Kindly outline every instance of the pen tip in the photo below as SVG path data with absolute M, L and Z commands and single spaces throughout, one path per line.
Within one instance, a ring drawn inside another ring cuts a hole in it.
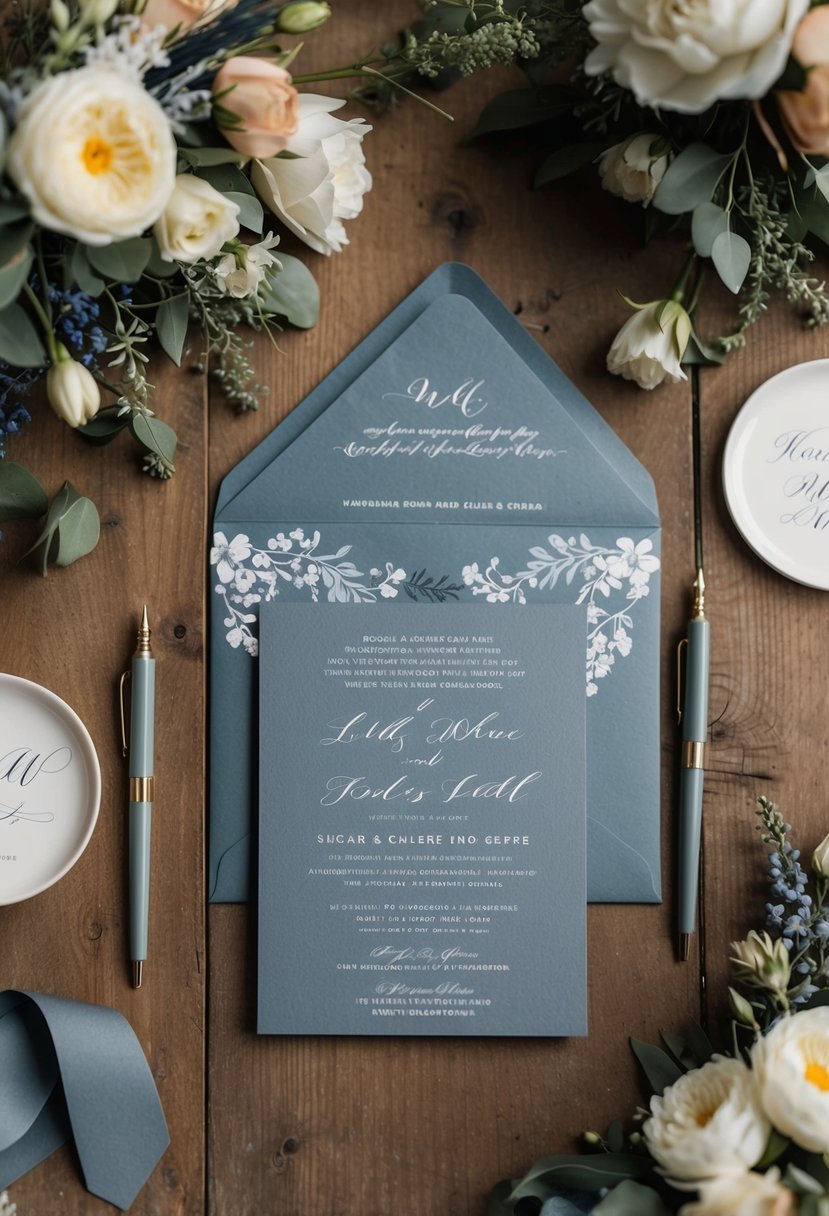
M 149 624 L 148 620 L 147 607 L 144 603 L 142 613 L 141 628 L 142 632 L 149 629 Z
M 687 933 L 680 933 L 678 940 L 678 951 L 679 961 L 688 962 L 690 958 L 691 934 Z
M 132 986 L 134 989 L 138 989 L 142 986 L 143 972 L 143 960 L 139 960 L 131 962 L 131 972 Z

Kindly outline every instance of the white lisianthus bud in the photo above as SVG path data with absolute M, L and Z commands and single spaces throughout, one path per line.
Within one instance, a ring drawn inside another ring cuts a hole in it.
M 328 3 L 311 0 L 297 0 L 283 6 L 277 15 L 276 28 L 281 32 L 291 34 L 302 34 L 312 31 L 326 22 L 332 13 Z
M 610 372 L 634 381 L 642 388 L 650 390 L 667 380 L 674 383 L 688 378 L 680 366 L 691 334 L 690 317 L 681 304 L 673 300 L 661 300 L 644 305 L 633 305 L 635 312 L 623 325 L 616 336 L 607 355 L 607 367 Z
M 820 843 L 815 850 L 812 856 L 812 868 L 817 876 L 824 879 L 829 878 L 829 834 Z
M 46 382 L 49 401 L 57 416 L 74 428 L 89 422 L 98 412 L 101 402 L 99 386 L 87 368 L 72 358 L 63 344 L 57 344 L 57 357 L 47 372 Z
M 745 940 L 731 943 L 733 961 L 742 975 L 774 993 L 783 994 L 787 991 L 791 971 L 790 955 L 782 939 L 773 940 L 765 930 L 761 934 L 752 929 Z
M 235 298 L 244 298 L 255 293 L 270 267 L 280 264 L 270 250 L 279 243 L 279 238 L 269 234 L 264 240 L 251 246 L 246 246 L 241 242 L 234 242 L 232 250 L 221 257 L 215 267 L 216 281 L 221 291 Z
M 236 237 L 239 231 L 239 206 L 202 179 L 192 174 L 180 174 L 176 177 L 172 195 L 154 227 L 154 231 L 162 259 L 188 264 L 214 257 L 226 242 Z
M 613 146 L 603 153 L 599 161 L 599 170 L 604 189 L 631 202 L 640 202 L 646 207 L 654 195 L 665 173 L 670 159 L 668 141 L 659 136 L 647 133 L 634 136 L 627 140 Z

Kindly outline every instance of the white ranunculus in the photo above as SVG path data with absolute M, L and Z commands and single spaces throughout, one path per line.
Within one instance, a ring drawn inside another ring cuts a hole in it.
M 641 202 L 645 207 L 650 202 L 667 169 L 670 157 L 667 141 L 659 136 L 647 133 L 638 135 L 615 145 L 604 152 L 599 161 L 599 171 L 604 189 L 631 202 Z
M 669 3 L 664 0 L 592 0 L 582 9 L 598 46 L 586 57 L 585 70 L 592 76 L 610 71 L 619 84 L 632 91 L 640 104 L 688 113 L 701 113 L 718 100 L 763 97 L 784 70 L 798 22 L 809 8 L 809 0 L 698 0 Z
M 680 1210 L 679 1216 L 787 1216 L 796 1211 L 794 1194 L 780 1183 L 780 1171 L 775 1167 L 762 1174 L 751 1172 L 719 1178 L 700 1187 L 699 1201 L 685 1205 Z
M 71 236 L 91 245 L 102 245 L 139 235 L 156 220 L 170 197 L 175 177 L 176 148 L 167 118 L 159 105 L 137 82 L 103 66 L 90 66 L 54 75 L 43 82 L 24 101 L 8 146 L 7 171 L 29 203 L 35 220 L 44 227 Z
M 687 378 L 680 364 L 690 338 L 690 317 L 678 302 L 667 300 L 636 307 L 634 313 L 623 325 L 614 339 L 607 356 L 607 367 L 610 372 L 634 381 L 642 388 L 650 390 L 667 380 L 674 383 Z
M 709 1063 L 682 1076 L 660 1096 L 651 1099 L 651 1117 L 644 1123 L 643 1132 L 648 1149 L 672 1185 L 682 1190 L 695 1189 L 698 1184 L 721 1176 L 744 1173 L 761 1159 L 772 1128 L 760 1105 L 754 1076 L 741 1060 L 715 1057 Z
M 310 94 L 300 94 L 300 127 L 285 150 L 296 154 L 296 159 L 271 158 L 254 162 L 251 178 L 260 198 L 298 237 L 316 251 L 326 254 L 339 251 L 348 243 L 343 220 L 355 218 L 362 210 L 364 194 L 371 188 L 372 181 L 361 146 L 362 140 L 372 128 L 359 119 L 344 121 L 334 117 L 330 112 L 343 106 L 346 102 Z
M 757 1079 L 761 1103 L 766 1114 L 777 1129 L 801 1147 L 813 1152 L 829 1153 L 829 1006 L 799 1012 L 781 1020 L 762 1038 L 758 1040 L 752 1051 L 752 1063 Z
M 190 264 L 215 257 L 226 242 L 236 237 L 240 227 L 238 219 L 239 206 L 202 179 L 192 174 L 181 174 L 176 177 L 172 195 L 153 228 L 163 260 Z
M 822 878 L 829 878 L 829 835 L 827 835 L 816 848 L 812 856 L 812 865 L 813 869 L 818 876 Z
M 279 238 L 269 234 L 264 240 L 251 246 L 245 246 L 240 243 L 235 252 L 229 252 L 222 256 L 214 269 L 218 285 L 223 292 L 235 298 L 244 298 L 256 292 L 270 266 L 279 265 L 278 259 L 269 251 L 278 244 Z
M 71 357 L 63 345 L 59 343 L 56 359 L 47 372 L 46 383 L 48 399 L 55 413 L 70 426 L 75 428 L 89 422 L 98 412 L 101 402 L 100 388 L 89 370 Z
M 751 930 L 745 940 L 731 943 L 732 951 L 732 961 L 736 963 L 740 969 L 772 992 L 786 993 L 791 973 L 791 964 L 789 952 L 782 938 L 772 939 L 768 933 Z

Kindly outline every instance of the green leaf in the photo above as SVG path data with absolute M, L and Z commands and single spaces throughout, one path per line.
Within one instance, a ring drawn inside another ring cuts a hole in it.
M 0 266 L 6 266 L 18 254 L 26 248 L 33 233 L 35 225 L 31 222 L 0 228 Z
M 683 1075 L 681 1070 L 667 1054 L 659 1047 L 631 1038 L 630 1045 L 637 1059 L 641 1065 L 655 1094 L 661 1095 L 666 1088 L 673 1084 Z
M 187 165 L 194 167 L 212 166 L 226 164 L 241 164 L 246 162 L 249 158 L 235 151 L 228 146 L 223 148 L 196 147 L 188 148 L 179 147 L 179 158 Z
M 715 238 L 728 229 L 729 219 L 727 212 L 716 204 L 709 202 L 703 202 L 694 208 L 691 228 L 693 244 L 696 251 L 701 257 L 710 257 Z
M 806 1194 L 823 1195 L 823 1186 L 810 1175 L 793 1163 L 789 1163 L 782 1181 L 792 1190 L 799 1194 Z
M 158 456 L 170 472 L 174 472 L 174 459 L 177 441 L 175 432 L 169 425 L 155 417 L 138 414 L 133 417 L 130 423 L 130 429 L 137 440 L 151 452 Z
M 239 208 L 238 219 L 240 225 L 255 233 L 261 234 L 263 229 L 264 213 L 262 205 L 258 199 L 247 193 L 231 191 L 226 193 L 225 197 L 231 202 L 237 204 Z
M 594 1191 L 609 1186 L 614 1186 L 625 1180 L 645 1177 L 652 1172 L 653 1164 L 648 1157 L 633 1154 L 602 1153 L 591 1156 L 571 1155 L 557 1155 L 544 1157 L 536 1161 L 524 1177 L 516 1181 L 510 1196 L 514 1202 L 523 1193 L 531 1193 L 521 1190 L 541 1182 L 549 1185 Z
M 100 533 L 100 524 L 97 510 L 91 501 L 81 495 L 69 482 L 65 482 L 51 504 L 43 530 L 34 544 L 23 556 L 29 557 L 45 577 L 49 563 L 65 567 L 92 551 L 96 546 Z
M 507 1202 L 514 1185 L 511 1180 L 507 1179 L 498 1183 L 489 1194 L 487 1205 L 487 1216 L 513 1216 L 513 1206 Z
M 146 268 L 146 272 L 157 278 L 169 278 L 179 273 L 180 267 L 175 261 L 165 261 L 162 257 L 157 242 L 153 236 L 151 239 L 151 252 Z
M 829 166 L 824 166 L 818 169 L 813 167 L 812 173 L 808 174 L 804 184 L 808 187 L 812 185 L 816 186 L 818 190 L 825 200 L 829 200 Z
M 757 1164 L 757 1168 L 761 1170 L 765 1170 L 777 1160 L 789 1147 L 790 1141 L 774 1129 L 772 1129 L 765 1149 L 763 1155 Z
M 228 163 L 217 165 L 207 165 L 199 167 L 196 175 L 206 181 L 221 193 L 242 193 L 254 195 L 255 191 L 249 178 L 237 165 Z
M 103 292 L 105 285 L 104 281 L 93 272 L 88 260 L 86 247 L 80 243 L 76 243 L 73 249 L 70 260 L 70 274 L 73 281 L 81 291 L 96 298 Z
M 557 180 L 569 175 L 595 160 L 606 148 L 606 142 L 587 142 L 560 148 L 548 155 L 539 168 L 534 179 L 534 187 L 538 188 L 552 181 Z
M 21 201 L 13 200 L 0 201 L 0 225 L 4 226 L 29 217 L 30 213 L 28 206 Z
M 739 293 L 751 263 L 751 249 L 747 241 L 740 235 L 727 230 L 720 233 L 714 240 L 711 251 L 712 260 L 724 285 L 735 294 Z
M 606 1136 L 607 1143 L 613 1152 L 622 1152 L 624 1145 L 624 1130 L 621 1121 L 615 1120 L 609 1127 Z
M 120 283 L 134 283 L 140 278 L 147 266 L 152 252 L 152 242 L 147 238 L 138 237 L 103 246 L 84 246 L 90 265 L 108 280 Z
M 180 366 L 182 353 L 187 331 L 189 316 L 189 302 L 186 294 L 180 294 L 163 300 L 156 313 L 156 328 L 159 342 L 165 352 L 176 365 Z
M 307 329 L 316 324 L 319 311 L 319 289 L 315 279 L 303 262 L 293 256 L 280 254 L 279 259 L 282 269 L 266 276 L 266 280 L 260 286 L 259 293 L 263 308 L 270 313 L 285 317 L 287 321 L 298 328 Z
M 0 309 L 5 308 L 15 300 L 19 294 L 25 281 L 27 280 L 33 258 L 32 249 L 28 248 L 19 252 L 12 261 L 0 269 Z
M 797 196 L 797 211 L 810 232 L 829 246 L 829 209 L 823 197 L 813 190 L 799 192 Z
M 564 85 L 535 89 L 521 89 L 509 90 L 495 97 L 484 107 L 471 138 L 476 138 L 493 132 L 518 129 L 544 122 L 561 114 L 572 107 L 575 96 L 574 90 Z
M 115 439 L 129 424 L 131 420 L 129 413 L 120 414 L 116 411 L 101 411 L 88 423 L 76 428 L 76 432 L 95 445 L 104 445 Z
M 18 303 L 13 303 L 0 312 L 0 358 L 15 367 L 36 368 L 42 367 L 46 361 L 46 352 L 40 336 L 31 320 Z
M 730 154 L 719 154 L 705 144 L 697 143 L 688 146 L 671 162 L 653 198 L 653 206 L 666 214 L 679 215 L 695 209 L 699 204 L 709 201 L 722 174 L 733 158 Z
M 719 366 L 723 364 L 727 356 L 721 351 L 701 339 L 692 324 L 689 340 L 681 360 L 682 365 Z M 709 1043 L 708 1055 L 703 1058 L 698 1058 L 700 1064 L 706 1062 L 713 1053 Z M 695 1045 L 694 1047 L 695 1055 L 697 1054 Z
M 671 1054 L 684 1070 L 690 1071 L 698 1067 L 698 1063 L 689 1045 L 684 1038 L 664 1030 L 660 1030 L 660 1036 Z
M 714 1053 L 713 1045 L 705 1032 L 698 1022 L 692 1020 L 689 1042 L 700 1067 L 709 1061 Z M 723 361 L 724 356 L 719 359 L 719 363 Z
M 634 1181 L 624 1181 L 616 1187 L 592 1209 L 594 1216 L 671 1216 L 670 1210 L 666 1207 L 658 1193 L 652 1189 Z
M 46 512 L 48 504 L 47 496 L 37 479 L 27 470 L 18 464 L 5 459 L 0 462 L 0 521 L 41 516 Z

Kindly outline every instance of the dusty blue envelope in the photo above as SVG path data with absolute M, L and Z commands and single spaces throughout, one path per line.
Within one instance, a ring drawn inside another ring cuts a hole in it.
M 217 501 L 211 559 L 211 720 L 210 899 L 215 902 L 243 900 L 249 896 L 258 757 L 256 642 L 258 604 L 272 600 L 365 604 L 368 637 L 372 602 L 478 603 L 573 602 L 584 605 L 587 714 L 588 899 L 595 902 L 659 902 L 659 518 L 651 477 L 478 276 L 464 266 L 447 265 L 434 272 L 224 480 Z

